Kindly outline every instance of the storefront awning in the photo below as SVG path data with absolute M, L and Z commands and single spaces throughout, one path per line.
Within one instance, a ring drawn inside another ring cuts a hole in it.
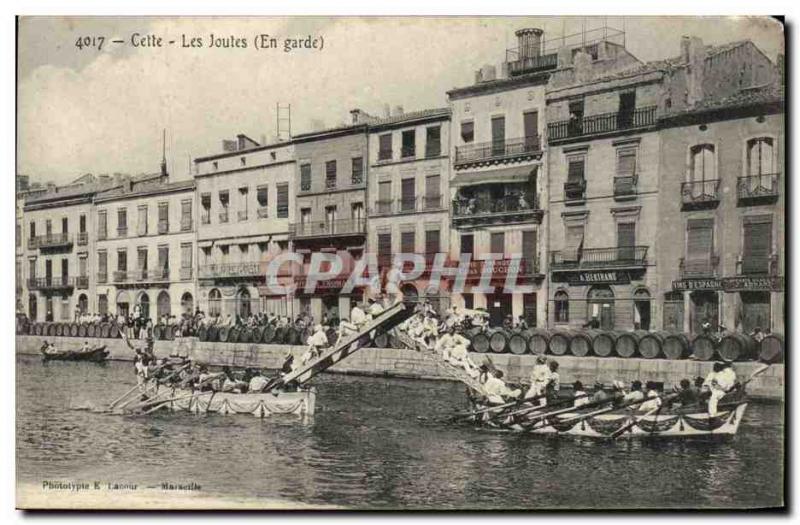
M 535 172 L 538 166 L 526 165 L 494 170 L 484 171 L 472 171 L 458 172 L 450 182 L 455 186 L 462 186 L 491 183 L 512 183 L 527 182 Z

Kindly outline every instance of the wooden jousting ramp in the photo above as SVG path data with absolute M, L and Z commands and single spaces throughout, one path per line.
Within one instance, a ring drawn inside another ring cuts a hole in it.
M 414 311 L 413 304 L 398 303 L 385 310 L 375 318 L 368 322 L 357 332 L 352 334 L 332 347 L 325 349 L 318 358 L 295 368 L 292 372 L 281 377 L 270 386 L 268 391 L 275 390 L 290 382 L 301 385 L 307 382 L 313 377 L 346 358 L 357 350 L 367 346 L 378 334 L 387 332 L 413 315 Z

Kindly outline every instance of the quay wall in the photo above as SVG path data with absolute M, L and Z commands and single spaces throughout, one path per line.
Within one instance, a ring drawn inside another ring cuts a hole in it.
M 636 379 L 662 381 L 668 389 L 684 378 L 704 377 L 711 369 L 712 363 L 692 360 L 679 360 L 599 357 L 547 356 L 558 362 L 562 386 L 580 379 L 588 389 L 598 380 L 608 383 L 616 379 L 628 382 Z M 157 357 L 167 357 L 177 344 L 179 352 L 197 361 L 219 366 L 279 368 L 288 351 L 298 357 L 307 349 L 302 346 L 201 342 L 194 338 L 187 338 L 181 341 L 156 341 L 154 350 Z M 415 351 L 404 349 L 364 348 L 328 370 L 335 373 L 389 377 L 432 379 L 449 379 L 432 359 L 424 358 Z M 528 355 L 471 353 L 474 362 L 481 363 L 488 357 L 506 374 L 506 379 L 511 382 L 527 382 L 536 356 Z M 753 398 L 769 400 L 784 400 L 784 364 L 775 364 L 748 384 L 748 392 Z M 16 353 L 38 355 L 42 342 L 46 339 L 62 349 L 78 349 L 83 341 L 69 337 L 16 336 Z M 107 345 L 112 360 L 132 360 L 134 353 L 122 340 L 92 338 L 90 345 Z M 745 379 L 761 365 L 757 362 L 739 362 L 734 365 L 740 379 Z

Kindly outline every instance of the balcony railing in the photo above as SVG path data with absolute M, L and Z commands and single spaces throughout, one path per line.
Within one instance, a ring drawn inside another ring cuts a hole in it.
M 585 179 L 567 181 L 564 185 L 564 195 L 565 201 L 582 201 L 585 199 L 586 183 Z
M 771 174 L 766 174 L 742 177 L 739 177 L 737 181 L 737 192 L 738 200 L 743 203 L 749 202 L 754 203 L 762 202 L 767 203 L 776 201 L 778 197 L 778 191 L 779 173 L 773 173 Z
M 686 209 L 713 208 L 717 206 L 720 200 L 719 193 L 720 179 L 707 180 L 686 182 L 681 184 L 682 207 Z
M 429 158 L 441 156 L 442 152 L 441 147 L 441 142 L 433 142 L 431 143 L 426 143 L 425 154 L 426 158 Z
M 118 227 L 117 230 L 117 237 L 123 238 L 128 236 L 127 235 L 128 231 L 127 227 Z
M 191 231 L 192 227 L 192 222 L 191 218 L 182 218 L 181 221 L 180 225 L 181 231 Z
M 88 232 L 79 232 L 77 235 L 77 244 L 81 246 L 89 244 L 88 243 Z
M 540 137 L 536 136 L 527 137 L 521 138 L 470 144 L 456 148 L 455 166 L 464 165 L 472 163 L 488 161 L 497 161 L 515 158 L 520 156 L 535 155 L 541 154 L 541 148 Z
M 491 224 L 514 223 L 532 221 L 537 223 L 541 221 L 543 213 L 539 206 L 538 196 L 528 192 L 517 195 L 509 195 L 499 198 L 487 198 L 457 199 L 452 202 L 453 216 L 452 220 L 455 227 L 471 226 Z
M 100 240 L 106 240 L 108 236 L 106 228 L 99 228 L 97 234 L 97 239 Z
M 557 53 L 553 53 L 541 55 L 525 57 L 519 57 L 518 48 L 507 50 L 507 59 L 510 76 L 513 76 L 540 71 L 550 70 L 556 68 L 558 62 Z
M 775 252 L 771 254 L 758 256 L 755 255 L 741 256 L 737 262 L 737 275 L 768 275 L 775 276 L 779 275 L 778 264 L 778 256 Z
M 266 265 L 258 262 L 242 262 L 238 263 L 209 264 L 199 266 L 198 277 L 202 279 L 211 279 L 232 278 L 251 277 L 264 276 L 266 273 Z
M 591 248 L 581 249 L 574 252 L 562 251 L 554 251 L 550 253 L 550 265 L 552 270 L 577 270 L 620 267 L 645 266 L 648 246 L 625 246 L 623 247 L 599 248 Z
M 405 146 L 401 148 L 401 158 L 404 159 L 412 158 L 416 156 L 416 147 L 414 146 Z
M 193 268 L 189 267 L 184 267 L 186 268 L 180 268 L 180 279 L 183 280 L 191 280 L 193 275 Z
M 268 211 L 268 207 L 264 206 L 266 207 L 259 207 L 257 210 L 257 217 L 261 219 L 262 218 L 268 218 L 269 216 Z
M 325 182 L 325 189 L 328 190 L 332 189 L 336 189 L 337 184 L 337 180 L 335 176 L 333 177 L 326 177 Z
M 442 195 L 437 195 L 427 196 L 427 195 L 422 197 L 422 211 L 439 210 L 444 209 L 444 199 Z
M 168 221 L 159 221 L 157 226 L 158 232 L 159 234 L 163 234 L 168 233 L 169 229 L 169 225 Z
M 98 273 L 97 276 L 97 282 L 100 284 L 104 284 L 108 282 L 108 276 L 107 272 L 102 272 L 104 273 Z
M 577 137 L 587 136 L 652 126 L 656 121 L 656 106 L 649 106 L 626 112 L 617 112 L 588 116 L 581 119 L 575 119 L 552 122 L 548 123 L 548 140 L 551 141 Z
M 357 171 L 352 173 L 351 180 L 351 184 L 354 186 L 359 186 L 364 184 L 364 182 L 363 171 Z
M 245 210 L 238 210 L 237 215 L 238 221 L 246 221 L 248 217 L 248 212 Z
M 210 224 L 211 221 L 210 216 L 210 211 L 205 211 L 204 209 L 204 211 L 201 215 L 201 224 Z
M 81 289 L 87 289 L 89 285 L 89 280 L 88 276 L 78 276 L 76 279 L 76 288 Z
M 393 153 L 391 149 L 387 150 L 379 150 L 378 155 L 378 161 L 381 162 L 391 161 L 393 156 Z
M 157 282 L 169 280 L 170 273 L 169 268 L 160 268 L 152 270 L 139 269 L 128 271 L 113 271 L 112 278 L 114 283 Z
M 290 235 L 295 238 L 308 237 L 321 237 L 335 235 L 339 236 L 348 235 L 361 235 L 365 234 L 365 227 L 366 221 L 363 219 L 340 219 L 332 221 L 313 221 L 305 223 L 293 223 L 290 227 Z
M 32 290 L 65 289 L 69 289 L 75 287 L 75 277 L 62 276 L 61 277 L 39 278 L 34 278 L 28 279 L 28 289 Z
M 635 196 L 637 192 L 638 176 L 634 175 L 628 175 L 624 176 L 614 176 L 614 198 L 623 198 Z
M 36 237 L 29 240 L 29 249 L 34 249 L 63 248 L 71 246 L 73 242 L 71 236 L 67 233 L 53 233 Z
M 312 184 L 310 178 L 307 179 L 303 178 L 301 180 L 300 187 L 300 191 L 303 192 L 311 191 Z
M 377 200 L 374 206 L 369 213 L 374 216 L 432 211 L 443 210 L 443 197 L 441 196 L 423 197 L 418 197 L 403 199 Z
M 123 283 L 128 281 L 128 272 L 123 270 L 113 271 L 112 276 L 113 282 L 118 283 Z
M 682 279 L 689 278 L 715 277 L 718 272 L 719 260 L 719 256 L 714 254 L 703 258 L 680 258 L 679 271 Z
M 229 217 L 227 209 L 225 209 L 225 211 L 220 212 L 219 215 L 219 222 L 222 223 L 227 223 L 228 221 L 228 217 Z

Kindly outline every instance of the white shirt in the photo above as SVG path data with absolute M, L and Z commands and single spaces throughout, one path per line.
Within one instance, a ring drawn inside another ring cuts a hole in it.
M 384 311 L 384 309 L 378 302 L 374 302 L 369 308 L 369 312 L 373 317 L 377 316 Z
M 268 384 L 268 380 L 264 376 L 258 375 L 250 379 L 248 391 L 253 392 L 259 392 Z
M 550 381 L 551 377 L 551 372 L 547 364 L 535 364 L 532 370 L 531 377 L 531 383 L 546 383 Z
M 310 336 L 307 340 L 307 344 L 310 346 L 319 347 L 323 347 L 328 345 L 327 335 L 322 331 L 317 331 Z
M 367 321 L 367 314 L 359 307 L 357 306 L 352 309 L 350 314 L 351 322 L 357 326 L 362 324 Z

